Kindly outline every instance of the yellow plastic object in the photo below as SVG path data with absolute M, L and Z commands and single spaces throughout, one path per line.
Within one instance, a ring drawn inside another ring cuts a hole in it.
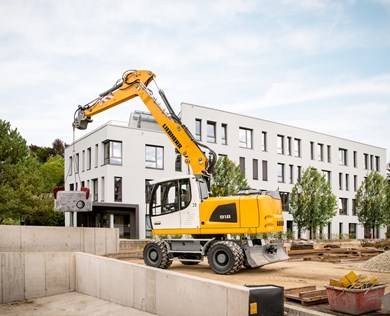
M 330 286 L 337 287 L 344 287 L 343 282 L 339 280 L 334 279 L 330 279 L 329 282 Z
M 342 282 L 344 287 L 348 287 L 352 285 L 358 281 L 359 279 L 358 275 L 356 275 L 356 273 L 352 271 L 351 271 L 342 278 L 341 279 L 340 281 Z

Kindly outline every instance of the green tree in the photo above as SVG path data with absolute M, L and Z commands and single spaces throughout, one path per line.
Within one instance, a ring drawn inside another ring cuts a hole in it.
M 45 188 L 46 192 L 50 192 L 52 190 L 56 187 L 63 186 L 64 184 L 64 158 L 58 155 L 49 157 L 46 163 L 43 164 L 41 169 L 42 171 L 42 175 L 44 179 L 45 183 Z
M 65 147 L 67 146 L 65 142 L 58 138 L 54 140 L 52 144 L 52 147 L 55 155 L 58 155 L 64 158 Z
M 0 166 L 7 164 L 14 164 L 27 157 L 28 155 L 28 148 L 25 140 L 19 133 L 16 129 L 12 129 L 10 123 L 0 119 Z
M 366 177 L 358 189 L 356 195 L 356 212 L 359 220 L 364 226 L 373 230 L 373 237 L 377 237 L 377 229 L 381 226 L 389 223 L 390 214 L 389 203 L 390 196 L 389 195 L 389 184 L 387 180 L 377 172 L 373 171 Z
M 294 221 L 298 226 L 299 229 L 304 228 L 309 229 L 312 237 L 315 237 L 317 229 L 325 226 L 331 221 L 332 217 L 336 215 L 337 203 L 337 198 L 332 192 L 330 185 L 326 180 L 315 168 L 310 167 L 304 171 L 302 177 L 297 182 L 292 189 L 289 200 L 289 209 Z
M 239 166 L 235 165 L 228 157 L 224 156 L 219 158 L 216 164 L 213 174 L 213 182 L 211 186 L 211 192 L 212 196 L 226 196 L 234 194 L 239 192 L 240 190 L 247 189 L 249 186 L 244 174 L 240 170 Z

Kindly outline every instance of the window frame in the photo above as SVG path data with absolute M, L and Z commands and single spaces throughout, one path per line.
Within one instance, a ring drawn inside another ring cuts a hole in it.
M 164 170 L 164 147 L 162 146 L 153 145 L 149 144 L 146 144 L 145 147 L 145 168 L 150 169 Z M 154 150 L 154 152 L 153 157 L 156 159 L 152 160 L 147 160 L 147 148 L 153 148 Z M 158 150 L 161 149 L 161 153 L 159 158 L 159 154 Z M 161 164 L 159 164 L 159 160 L 161 159 Z M 151 165 L 153 164 L 154 166 Z

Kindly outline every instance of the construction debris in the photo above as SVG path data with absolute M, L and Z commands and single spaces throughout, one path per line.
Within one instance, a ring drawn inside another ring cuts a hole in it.
M 361 267 L 366 270 L 378 272 L 390 272 L 390 251 L 386 251 L 381 254 L 370 259 L 364 263 Z
M 316 286 L 305 286 L 307 287 L 302 287 L 287 289 L 284 290 L 284 294 L 285 298 L 291 300 L 298 301 L 303 305 L 312 305 L 324 303 L 328 302 L 328 300 L 326 290 L 318 290 L 317 291 Z
M 371 278 L 366 277 L 368 276 L 362 275 L 357 275 L 355 272 L 351 271 L 339 280 L 334 279 L 330 279 L 330 283 L 329 281 L 330 286 L 346 288 L 351 289 L 368 289 L 373 287 L 379 285 L 379 283 L 377 279 L 373 277 Z
M 312 241 L 304 240 L 300 240 L 298 241 L 294 241 L 291 243 L 291 247 L 290 250 L 301 250 L 310 249 L 314 249 L 314 242 Z

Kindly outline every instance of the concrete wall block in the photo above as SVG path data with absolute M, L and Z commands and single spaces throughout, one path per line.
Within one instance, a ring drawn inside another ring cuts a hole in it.
M 106 254 L 106 233 L 105 229 L 101 228 L 94 228 L 95 238 L 95 252 L 94 254 L 98 255 L 102 255 Z
M 86 253 L 95 254 L 96 250 L 95 249 L 95 228 L 82 228 L 82 233 L 81 231 L 82 237 L 82 248 L 83 249 L 79 250 Z
M 151 268 L 138 266 L 134 265 L 133 270 L 134 274 L 133 279 L 133 290 L 134 308 L 151 313 L 156 314 L 156 276 L 157 270 Z
M 106 237 L 105 239 L 106 243 L 106 249 L 105 254 L 109 254 L 118 253 L 119 251 L 119 229 L 105 229 Z
M 49 227 L 27 226 L 22 226 L 21 228 L 22 252 L 46 252 L 81 251 L 80 236 L 80 231 L 78 228 L 68 227 Z
M 70 265 L 70 260 L 69 258 L 71 254 L 67 253 L 54 252 L 50 253 L 46 253 L 45 258 L 46 274 L 45 272 L 46 284 L 46 296 L 59 294 L 69 292 L 71 287 L 70 284 L 70 275 L 72 268 Z
M 66 253 L 68 254 L 69 262 L 69 292 L 77 291 L 76 290 L 76 254 L 74 253 Z
M 92 255 L 81 253 L 76 253 L 76 291 L 85 294 L 100 298 L 101 297 L 100 290 L 100 274 L 99 263 L 96 259 L 97 257 Z
M 241 286 L 230 285 L 227 289 L 228 293 L 227 302 L 227 306 L 228 316 L 234 316 L 249 315 L 249 289 Z
M 24 271 L 24 258 L 23 254 L 14 252 L 5 252 L 0 254 L 1 260 L 2 292 L 2 296 L 1 303 L 3 304 L 16 301 L 24 300 L 25 296 Z
M 100 298 L 105 300 L 126 306 L 130 307 L 134 307 L 133 300 L 133 270 L 134 266 L 127 263 L 111 259 L 97 257 L 96 260 L 98 262 L 100 271 L 100 294 L 101 294 Z
M 21 226 L 5 225 L 0 225 L 0 252 L 20 252 L 21 250 Z
M 42 297 L 46 296 L 46 266 L 45 253 L 24 253 L 25 268 L 24 272 L 25 282 L 25 299 L 30 299 Z
M 180 316 L 184 315 L 191 316 L 202 316 L 206 315 L 223 316 L 227 316 L 228 294 L 227 285 L 220 282 L 210 281 L 206 281 L 200 278 L 189 276 L 184 276 L 167 271 L 158 271 L 156 278 L 156 314 L 163 316 Z

